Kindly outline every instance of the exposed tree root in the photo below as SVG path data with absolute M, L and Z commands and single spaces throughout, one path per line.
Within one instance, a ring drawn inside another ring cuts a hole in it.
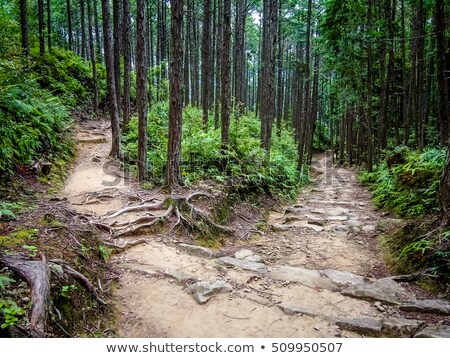
M 25 280 L 29 285 L 31 292 L 31 299 L 32 305 L 29 319 L 30 323 L 30 329 L 19 327 L 12 332 L 15 335 L 34 337 L 45 337 L 46 326 L 50 305 L 50 288 L 51 272 L 44 256 L 41 261 L 33 261 L 18 255 L 6 255 L 0 251 L 0 267 L 6 267 Z M 88 278 L 70 266 L 62 260 L 55 259 L 48 262 L 60 265 L 66 274 L 74 278 L 102 305 L 107 304 L 99 295 L 94 285 L 90 282 Z
M 178 226 L 183 225 L 190 230 L 201 229 L 201 225 L 211 228 L 215 231 L 233 235 L 235 230 L 227 226 L 221 225 L 215 222 L 208 213 L 195 205 L 194 201 L 202 196 L 213 202 L 214 197 L 210 194 L 205 192 L 195 192 L 185 196 L 181 195 L 174 195 L 168 196 L 163 200 L 155 197 L 142 200 L 140 204 L 127 206 L 119 210 L 107 214 L 97 220 L 91 220 L 91 223 L 102 230 L 109 232 L 112 238 L 116 238 L 135 234 L 145 229 L 149 229 L 162 222 L 174 221 L 169 232 L 175 230 Z M 109 219 L 118 218 L 127 213 L 133 213 L 135 212 L 145 212 L 144 216 L 142 216 L 130 221 L 115 221 L 110 224 Z M 116 247 L 123 248 L 116 244 L 112 244 Z M 161 213 L 152 213 L 156 211 Z
M 10 256 L 0 252 L 0 266 L 7 267 L 25 280 L 30 287 L 32 304 L 30 316 L 30 323 L 32 335 L 43 337 L 45 330 L 47 317 L 49 309 L 50 285 L 50 273 L 44 257 L 43 261 L 31 261 L 19 256 Z

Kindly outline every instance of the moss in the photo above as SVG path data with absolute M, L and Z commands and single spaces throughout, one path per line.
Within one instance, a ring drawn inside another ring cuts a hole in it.
M 23 230 L 16 231 L 6 236 L 0 236 L 0 246 L 9 248 L 19 246 L 30 243 L 30 241 L 37 238 L 38 229 L 25 229 Z

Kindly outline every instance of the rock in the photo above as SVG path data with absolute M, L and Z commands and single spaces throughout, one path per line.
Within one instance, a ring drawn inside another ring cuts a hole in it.
M 442 300 L 427 299 L 429 300 L 412 300 L 401 305 L 400 304 L 400 309 L 406 311 L 415 311 L 425 313 L 435 313 L 443 315 L 450 315 L 450 302 Z
M 160 274 L 160 271 L 156 268 L 152 266 L 143 264 L 135 263 L 123 263 L 119 265 L 121 266 L 121 267 L 135 271 L 137 271 L 151 275 L 155 275 Z
M 271 305 L 271 301 L 267 299 L 251 293 L 247 293 L 241 292 L 239 295 L 240 297 L 264 306 L 269 306 Z
M 417 333 L 414 337 L 417 338 L 450 338 L 450 326 L 443 325 L 440 325 L 432 327 L 427 327 L 421 331 Z
M 399 337 L 397 338 L 406 337 L 412 337 L 414 334 L 416 332 L 425 325 L 425 322 L 417 320 L 412 319 L 396 318 L 392 317 L 382 321 L 383 330 L 383 334 L 384 334 L 390 337 Z
M 320 288 L 332 290 L 337 290 L 338 286 L 329 279 L 321 276 L 320 271 L 314 270 L 310 270 L 298 267 L 282 266 L 275 266 L 269 268 L 269 278 L 274 280 L 283 281 L 288 281 L 294 283 L 298 283 L 306 286 L 312 288 Z
M 235 253 L 234 256 L 236 259 L 248 261 L 253 262 L 262 262 L 262 260 L 261 256 L 258 255 L 251 251 L 246 249 L 242 249 Z
M 301 220 L 299 217 L 293 216 L 289 216 L 285 218 L 284 223 L 285 224 L 298 221 L 302 221 Z
M 380 303 L 382 302 L 376 301 L 374 304 L 375 307 L 381 312 L 385 312 L 386 310 L 386 308 Z
M 364 284 L 370 280 L 362 276 L 356 275 L 352 273 L 330 269 L 326 269 L 324 270 L 320 270 L 321 275 L 326 277 L 336 284 L 339 285 L 353 285 Z
M 320 314 L 314 310 L 309 308 L 296 306 L 293 306 L 285 304 L 278 304 L 277 307 L 281 309 L 286 315 L 297 315 L 297 314 L 309 316 L 314 317 L 319 316 Z
M 325 229 L 321 226 L 309 224 L 303 224 L 305 225 L 301 225 L 301 227 L 306 228 L 308 228 L 314 230 L 316 232 L 321 232 Z
M 224 281 L 216 281 L 212 282 L 202 281 L 191 285 L 187 287 L 186 292 L 192 295 L 195 300 L 200 304 L 204 304 L 213 296 L 220 293 L 223 293 L 232 291 L 232 286 Z
M 162 272 L 170 277 L 174 278 L 179 284 L 182 284 L 186 282 L 193 281 L 197 281 L 197 278 L 192 275 L 189 274 L 179 270 L 167 268 L 162 270 Z
M 347 222 L 347 224 L 348 226 L 353 227 L 359 227 L 363 225 L 364 224 L 360 221 L 353 219 L 352 219 Z
M 336 232 L 342 232 L 347 233 L 349 230 L 347 225 L 336 225 L 332 227 L 329 229 Z
M 382 331 L 382 324 L 380 321 L 370 318 L 356 318 L 352 319 L 342 318 L 335 319 L 335 323 L 339 328 L 355 332 L 372 336 L 380 336 Z
M 294 227 L 295 226 L 291 225 L 278 224 L 275 223 L 271 225 L 273 231 L 276 232 L 281 232 L 288 231 Z
M 374 233 L 376 230 L 376 226 L 374 225 L 366 225 L 362 227 L 362 230 L 367 234 Z
M 328 221 L 344 221 L 348 220 L 348 216 L 330 216 L 325 219 Z
M 360 245 L 365 245 L 365 242 L 362 240 L 356 240 L 355 242 Z
M 240 260 L 232 257 L 222 257 L 218 259 L 217 258 L 216 262 L 223 265 L 228 266 L 236 267 L 237 268 L 241 268 L 245 270 L 256 272 L 262 274 L 267 274 L 268 270 L 267 271 L 267 266 L 259 262 L 253 262 L 244 260 Z
M 347 288 L 341 291 L 342 294 L 347 296 L 373 301 L 379 301 L 391 304 L 399 304 L 399 303 L 412 300 L 414 297 L 396 282 L 393 280 L 388 278 L 384 278 L 378 280 L 371 284 L 369 283 L 354 285 Z
M 191 255 L 209 259 L 214 258 L 218 256 L 218 253 L 213 251 L 210 249 L 203 247 L 195 245 L 191 245 L 182 243 L 178 245 L 178 249 Z
M 316 218 L 310 217 L 312 218 L 309 218 L 307 223 L 312 225 L 323 226 L 324 226 L 325 222 L 325 220 L 320 218 Z

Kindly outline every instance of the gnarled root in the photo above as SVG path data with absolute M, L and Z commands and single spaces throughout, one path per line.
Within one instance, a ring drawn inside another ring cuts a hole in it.
M 24 279 L 30 287 L 31 291 L 31 295 L 32 305 L 30 317 L 30 323 L 33 336 L 43 337 L 45 330 L 47 317 L 49 310 L 50 282 L 50 273 L 44 257 L 43 261 L 31 261 L 19 256 L 10 256 L 0 252 L 0 266 L 6 267 Z

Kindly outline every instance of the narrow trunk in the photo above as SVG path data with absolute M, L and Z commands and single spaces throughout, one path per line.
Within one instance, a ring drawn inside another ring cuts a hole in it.
M 79 4 L 80 6 L 80 24 L 81 30 L 80 28 L 81 34 L 81 57 L 86 58 L 84 59 L 88 58 L 87 51 L 86 31 L 85 22 L 85 7 L 84 0 L 80 0 Z
M 230 63 L 231 31 L 231 0 L 223 0 L 223 39 L 221 71 L 222 72 L 221 79 L 221 135 L 222 147 L 225 148 L 228 146 L 229 138 L 230 107 L 230 75 L 231 67 Z
M 170 94 L 169 111 L 169 123 L 167 164 L 166 183 L 169 188 L 177 187 L 181 182 L 181 149 L 182 127 L 182 107 L 183 103 L 182 96 L 182 73 L 183 57 L 182 36 L 183 18 L 183 0 L 171 0 L 171 35 L 170 39 L 171 45 L 171 59 L 169 75 L 169 90 Z
M 89 48 L 92 68 L 93 80 L 93 109 L 95 114 L 99 113 L 98 112 L 98 83 L 97 76 L 96 59 L 94 45 L 93 31 L 92 27 L 91 4 L 91 0 L 87 0 L 87 6 L 88 26 Z
M 122 30 L 120 27 L 120 21 L 119 0 L 113 0 L 113 51 L 114 61 L 113 59 L 114 65 L 115 81 L 116 97 L 118 110 L 120 117 L 121 103 L 121 78 L 120 55 L 120 33 Z
M 123 124 L 125 128 L 128 124 L 130 119 L 131 113 L 131 101 L 130 97 L 131 85 L 131 35 L 130 12 L 130 0 L 123 0 L 123 42 L 124 64 L 124 79 L 123 110 Z M 139 36 L 139 33 L 136 34 Z
M 48 48 L 50 52 L 50 50 L 52 46 L 52 37 L 51 18 L 51 0 L 47 0 L 47 34 Z
M 203 122 L 203 126 L 206 131 L 208 127 L 209 92 L 210 78 L 210 60 L 211 56 L 210 51 L 210 34 L 211 12 L 211 0 L 204 0 L 203 5 L 203 13 L 204 17 L 203 24 L 202 51 L 202 100 Z
M 24 55 L 28 57 L 29 55 L 29 48 L 28 29 L 28 25 L 27 4 L 27 0 L 20 0 L 20 4 L 19 2 L 20 7 L 21 27 L 21 42 L 24 53 Z
M 42 57 L 45 53 L 45 39 L 44 30 L 45 26 L 44 19 L 44 0 L 38 0 L 38 24 L 39 40 L 39 44 L 40 54 Z
M 147 66 L 146 57 L 146 29 L 145 6 L 145 0 L 137 0 L 137 18 L 136 16 L 137 30 L 136 32 L 137 40 L 136 50 L 137 54 L 136 68 L 137 66 L 136 82 L 137 94 L 136 94 L 138 117 L 138 159 L 137 163 L 138 175 L 138 182 L 146 181 L 148 168 L 147 161 L 147 143 L 148 139 L 147 130 L 148 94 Z
M 120 131 L 119 120 L 119 110 L 117 104 L 114 68 L 112 36 L 110 21 L 110 11 L 109 0 L 102 0 L 103 31 L 105 59 L 107 79 L 108 95 L 109 106 L 111 122 L 112 138 L 112 144 L 110 156 L 117 158 L 121 158 L 122 155 L 121 150 Z

